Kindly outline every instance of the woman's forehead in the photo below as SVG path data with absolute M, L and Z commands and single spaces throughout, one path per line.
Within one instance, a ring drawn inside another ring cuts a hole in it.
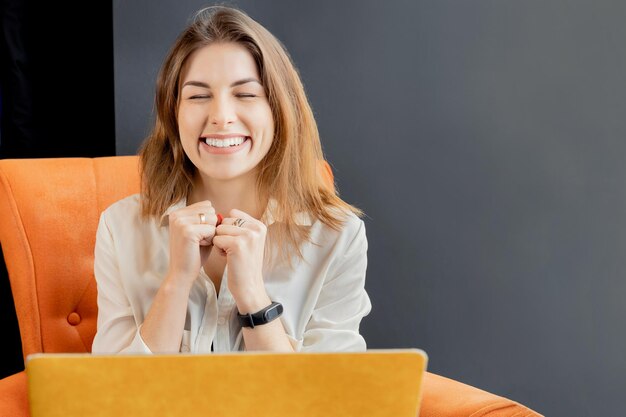
M 249 78 L 254 78 L 259 79 L 259 75 L 255 60 L 246 48 L 240 44 L 229 42 L 231 43 L 214 43 L 198 49 L 190 55 L 181 73 L 181 81 L 184 83 L 188 81 L 199 81 L 209 85 L 217 83 L 221 84 L 225 83 L 229 85 L 238 80 Z

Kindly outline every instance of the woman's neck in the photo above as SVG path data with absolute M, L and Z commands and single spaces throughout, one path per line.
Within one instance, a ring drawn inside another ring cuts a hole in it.
M 249 175 L 229 180 L 216 180 L 196 175 L 194 186 L 187 200 L 187 206 L 200 201 L 209 200 L 216 211 L 225 217 L 229 217 L 230 210 L 235 209 L 241 210 L 258 219 L 263 215 L 267 201 L 263 201 L 258 194 L 255 179 L 253 175 Z

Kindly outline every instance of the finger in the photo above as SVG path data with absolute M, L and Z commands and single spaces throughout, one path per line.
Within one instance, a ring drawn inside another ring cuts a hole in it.
M 179 212 L 174 219 L 170 219 L 171 222 L 172 220 L 177 224 L 191 225 L 196 224 L 202 224 L 215 226 L 218 219 L 216 213 L 198 212 L 191 212 L 184 214 Z
M 253 218 L 245 219 L 240 217 L 234 218 L 229 217 L 224 219 L 221 224 L 240 228 L 246 228 L 256 230 L 260 227 L 258 227 L 261 223 L 257 220 Z
M 199 211 L 197 209 L 192 211 L 184 209 L 178 210 L 169 214 L 168 217 L 168 222 L 171 226 L 171 224 L 176 225 L 197 224 L 204 220 L 204 223 L 211 223 L 211 221 L 214 226 L 216 224 L 217 220 L 214 209 L 210 208 L 206 208 L 205 210 Z
M 195 240 L 202 246 L 208 246 L 213 244 L 212 242 L 215 235 L 215 226 L 208 224 L 195 224 L 193 225 L 189 225 L 189 235 L 194 236 L 191 238 Z
M 246 220 L 240 217 L 236 218 L 225 218 L 222 223 L 219 227 L 224 227 L 219 234 L 227 234 L 240 235 L 241 230 L 247 230 L 259 233 L 260 232 L 264 232 L 266 228 L 265 224 L 258 220 L 253 218 Z M 240 228 L 240 231 L 235 230 Z
M 206 215 L 212 215 L 216 214 L 215 208 L 211 204 L 211 203 L 207 201 L 193 204 L 180 209 L 170 214 L 178 217 L 191 217 L 196 216 L 200 213 L 204 213 Z
M 216 228 L 216 235 L 222 235 L 239 236 L 243 235 L 247 233 L 246 229 L 244 229 L 245 225 L 241 226 L 235 226 L 231 224 L 226 224 L 222 223 L 221 225 Z
M 237 237 L 233 236 L 223 235 L 216 235 L 213 239 L 213 245 L 221 250 L 227 254 L 231 253 L 237 250 L 239 244 Z
M 199 224 L 209 224 L 213 226 L 217 226 L 218 219 L 217 215 L 214 213 L 199 213 L 196 215 L 198 220 L 197 220 Z
M 256 221 L 256 219 L 252 216 L 245 212 L 237 209 L 231 209 L 229 213 L 229 218 L 234 218 L 232 219 L 241 218 L 247 221 Z

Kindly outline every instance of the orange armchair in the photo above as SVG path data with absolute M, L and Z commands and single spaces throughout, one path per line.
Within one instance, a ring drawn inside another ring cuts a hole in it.
M 24 358 L 33 353 L 46 352 L 90 352 L 96 329 L 96 287 L 93 271 L 93 256 L 96 231 L 100 213 L 112 203 L 139 190 L 138 158 L 134 156 L 125 157 L 0 160 L 0 239 L 10 279 L 21 335 Z M 517 403 L 458 382 L 428 373 L 425 380 L 421 417 L 465 416 L 540 416 L 533 411 Z M 20 373 L 0 380 L 0 416 L 28 416 L 27 381 L 25 373 Z M 332 173 L 326 163 L 322 168 L 332 181 Z

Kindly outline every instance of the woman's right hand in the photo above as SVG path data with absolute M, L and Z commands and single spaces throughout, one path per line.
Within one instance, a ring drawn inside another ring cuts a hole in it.
M 215 234 L 217 215 L 210 201 L 206 200 L 185 207 L 169 213 L 169 231 L 170 261 L 168 273 L 169 278 L 181 283 L 191 286 L 197 277 L 201 267 L 207 260 L 213 246 L 212 241 Z

